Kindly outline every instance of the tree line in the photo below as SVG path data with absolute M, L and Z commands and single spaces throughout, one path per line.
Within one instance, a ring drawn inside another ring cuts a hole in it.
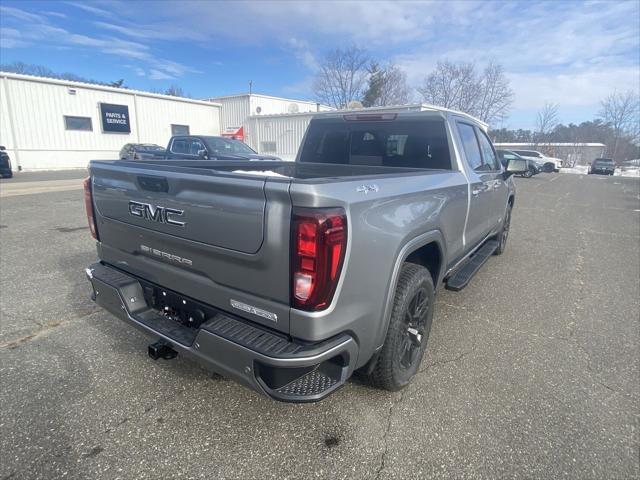
M 504 73 L 502 66 L 494 62 L 489 62 L 485 67 L 480 69 L 473 63 L 454 63 L 446 60 L 438 62 L 435 69 L 426 76 L 422 84 L 415 90 L 408 85 L 406 74 L 396 65 L 391 62 L 384 64 L 374 59 L 366 50 L 353 46 L 344 49 L 338 48 L 329 51 L 321 61 L 313 82 L 313 92 L 320 102 L 336 108 L 385 106 L 406 104 L 415 99 L 417 93 L 424 102 L 468 113 L 487 123 L 498 121 L 506 117 L 513 102 L 514 94 Z
M 594 142 L 606 144 L 605 155 L 617 161 L 621 161 L 640 158 L 640 103 L 637 95 L 632 91 L 626 92 L 613 92 L 600 102 L 600 109 L 595 119 L 583 122 L 579 124 L 570 123 L 566 125 L 558 122 L 558 114 L 559 106 L 555 104 L 547 104 L 538 112 L 536 120 L 536 128 L 532 130 L 503 128 L 491 130 L 489 134 L 495 143 L 529 143 L 540 146 L 544 150 L 544 144 L 551 143 L 563 143 L 576 144 Z

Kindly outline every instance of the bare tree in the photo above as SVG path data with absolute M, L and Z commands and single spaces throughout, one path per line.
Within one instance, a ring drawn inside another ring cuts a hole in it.
M 550 135 L 558 124 L 558 104 L 546 103 L 542 109 L 537 114 L 536 121 L 535 142 L 538 143 L 548 141 Z
M 438 63 L 435 70 L 426 77 L 422 86 L 418 89 L 424 100 L 432 104 L 465 112 L 475 116 L 487 123 L 505 118 L 513 101 L 513 92 L 501 66 L 493 62 L 489 63 L 481 74 L 477 72 L 474 63 L 462 63 L 456 64 L 446 60 Z
M 438 62 L 435 70 L 426 77 L 423 86 L 418 89 L 426 102 L 447 108 L 456 109 L 470 113 L 475 111 L 474 95 L 472 92 L 477 89 L 477 82 L 474 64 L 467 63 L 455 64 L 448 61 Z
M 178 97 L 184 97 L 187 95 L 185 95 L 183 90 L 180 86 L 173 84 L 171 84 L 163 93 L 166 95 Z
M 374 62 L 369 68 L 369 73 L 368 86 L 363 95 L 362 102 L 365 107 L 380 106 L 400 105 L 408 103 L 411 95 L 411 89 L 408 85 L 406 75 L 400 68 L 393 64 L 388 64 L 385 68 L 380 68 L 378 64 Z
M 476 116 L 480 119 L 488 123 L 503 120 L 507 114 L 513 102 L 514 92 L 510 87 L 502 66 L 491 61 L 485 68 L 479 83 L 480 87 L 478 94 L 478 100 L 476 112 Z
M 601 101 L 601 109 L 599 113 L 599 117 L 612 128 L 614 134 L 612 156 L 615 159 L 618 153 L 618 146 L 621 138 L 626 136 L 637 142 L 640 132 L 640 117 L 639 119 L 640 102 L 637 94 L 632 91 L 628 91 L 624 93 L 614 92 Z
M 345 108 L 351 101 L 360 99 L 366 84 L 368 76 L 367 66 L 371 61 L 365 50 L 353 46 L 343 50 L 338 48 L 328 53 L 321 63 L 313 83 L 313 90 L 318 100 L 324 103 L 337 108 Z

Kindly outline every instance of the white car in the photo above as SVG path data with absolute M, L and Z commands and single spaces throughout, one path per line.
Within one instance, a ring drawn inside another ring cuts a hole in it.
M 552 170 L 558 172 L 562 165 L 562 160 L 557 158 L 549 157 L 538 151 L 528 150 L 511 150 L 514 152 L 523 157 L 534 161 L 542 167 L 542 171 L 548 172 Z

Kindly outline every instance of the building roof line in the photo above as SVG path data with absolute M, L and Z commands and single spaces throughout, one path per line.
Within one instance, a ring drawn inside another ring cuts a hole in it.
M 97 84 L 38 76 L 12 73 L 8 72 L 0 71 L 0 78 L 4 78 L 43 83 L 58 85 L 62 86 L 82 88 L 96 90 L 154 98 L 210 106 L 216 106 L 221 107 L 221 104 L 210 101 L 207 101 L 155 93 L 144 91 L 125 88 L 114 87 Z
M 329 106 L 312 100 L 307 100 L 295 99 L 287 97 L 282 97 L 257 93 L 241 93 L 237 94 L 208 97 L 207 101 L 208 100 L 212 100 L 212 101 L 230 98 L 234 98 L 247 97 L 251 96 L 272 99 L 283 100 L 291 102 L 306 103 L 312 105 L 319 105 L 324 107 L 333 108 Z

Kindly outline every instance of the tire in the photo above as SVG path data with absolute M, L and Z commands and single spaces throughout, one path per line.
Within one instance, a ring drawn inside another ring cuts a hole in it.
M 500 231 L 497 236 L 498 246 L 495 251 L 493 255 L 500 255 L 504 252 L 507 243 L 510 226 L 512 207 L 511 203 L 509 203 L 505 212 L 505 216 L 502 227 Z
M 432 277 L 427 269 L 419 265 L 406 263 L 402 268 L 394 296 L 393 308 L 384 344 L 380 353 L 369 376 L 372 383 L 375 387 L 391 391 L 397 391 L 407 386 L 417 371 L 421 363 L 427 343 L 433 318 L 435 291 Z
M 527 178 L 531 178 L 534 174 L 532 170 L 530 169 L 528 169 L 523 175 L 523 177 Z

